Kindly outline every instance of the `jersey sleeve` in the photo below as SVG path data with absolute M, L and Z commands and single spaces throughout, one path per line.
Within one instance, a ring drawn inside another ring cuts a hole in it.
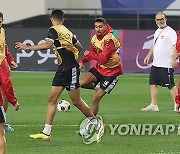
M 91 54 L 92 54 L 93 51 L 94 53 L 94 48 L 92 44 L 90 44 L 90 49 L 89 54 L 83 57 L 82 58 L 79 62 L 84 64 L 85 63 L 90 62 L 88 61 L 93 60 L 93 58 Z
M 75 34 L 72 39 L 73 46 L 74 45 L 79 42 L 78 41 L 78 39 L 77 41 Z
M 103 49 L 101 53 L 91 52 L 91 57 L 92 55 L 93 59 L 103 64 L 105 64 L 111 57 L 112 53 L 116 51 L 116 50 L 113 40 L 109 39 L 111 40 L 108 40 L 105 44 Z
M 58 39 L 58 35 L 57 31 L 53 28 L 50 28 L 48 31 L 48 32 L 47 36 L 45 40 L 49 40 L 53 42 L 53 44 L 55 40 Z
M 176 48 L 179 54 L 180 52 L 180 32 L 178 32 L 177 43 L 176 44 Z
M 5 43 L 5 54 L 8 64 L 11 64 L 12 61 L 14 61 L 14 59 L 10 52 L 9 52 L 7 43 Z

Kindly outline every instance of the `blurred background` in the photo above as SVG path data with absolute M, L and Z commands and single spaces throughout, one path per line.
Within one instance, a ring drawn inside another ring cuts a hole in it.
M 14 43 L 18 41 L 31 45 L 37 44 L 43 42 L 47 34 L 47 30 L 51 25 L 49 18 L 51 11 L 55 9 L 62 9 L 65 13 L 65 20 L 64 25 L 68 28 L 75 34 L 82 44 L 86 51 L 89 47 L 90 40 L 94 32 L 94 20 L 98 17 L 104 17 L 114 30 L 114 35 L 120 40 L 122 47 L 119 51 L 125 72 L 138 73 L 142 73 L 149 72 L 150 65 L 144 65 L 143 60 L 152 44 L 154 31 L 157 29 L 154 19 L 156 12 L 162 11 L 168 15 L 168 25 L 175 29 L 177 32 L 180 28 L 180 0 L 37 0 L 19 0 L 13 1 L 1 0 L 0 5 L 0 10 L 4 15 L 4 27 L 6 31 L 7 40 L 11 54 L 13 55 L 19 65 L 18 70 L 33 71 L 54 71 L 57 67 L 57 63 L 54 54 L 50 49 L 42 51 L 23 51 L 14 49 Z M 87 70 L 94 64 L 92 63 L 85 66 Z M 176 73 L 180 73 L 180 68 L 176 69 Z M 81 59 L 83 52 L 79 54 Z

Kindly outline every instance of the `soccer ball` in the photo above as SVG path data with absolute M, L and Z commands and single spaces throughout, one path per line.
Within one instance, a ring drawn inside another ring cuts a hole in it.
M 58 111 L 62 112 L 66 112 L 70 110 L 71 107 L 69 102 L 65 100 L 62 100 L 58 102 L 57 107 Z

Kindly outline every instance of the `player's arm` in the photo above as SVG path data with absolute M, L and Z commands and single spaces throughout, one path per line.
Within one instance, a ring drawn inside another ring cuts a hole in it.
M 45 40 L 47 41 L 43 43 L 38 45 L 28 46 L 20 42 L 16 42 L 15 45 L 15 49 L 16 47 L 19 51 L 19 49 L 28 50 L 36 50 L 34 51 L 39 50 L 47 49 L 51 48 L 51 47 L 56 39 L 58 38 L 58 35 L 55 29 L 54 28 L 50 28 L 48 31 L 47 38 Z
M 172 61 L 172 67 L 175 68 L 177 67 L 177 64 L 178 52 L 175 45 L 172 47 L 174 48 L 173 52 Z
M 8 45 L 6 43 L 5 45 L 5 53 L 8 64 L 11 64 L 12 61 L 14 61 L 14 59 L 12 55 L 11 54 L 8 49 Z
M 74 35 L 72 39 L 73 44 L 79 51 L 80 52 L 83 48 L 83 47 L 79 41 L 79 39 L 78 41 Z
M 41 44 L 37 45 L 28 46 L 20 42 L 16 42 L 15 45 L 15 49 L 16 47 L 19 51 L 20 49 L 27 50 L 35 50 L 33 51 L 39 50 L 48 49 L 52 46 L 53 42 L 49 40 L 46 40 L 46 42 Z
M 6 57 L 8 64 L 12 66 L 13 68 L 17 68 L 18 66 L 18 65 L 15 61 L 13 57 L 10 53 L 10 52 L 7 51 L 6 53 Z
M 177 60 L 180 55 L 180 31 L 178 34 L 176 45 L 174 45 L 174 49 L 172 59 L 172 67 L 175 68 L 177 67 Z
M 90 44 L 90 51 L 87 50 L 84 52 L 84 56 L 82 58 L 79 62 L 79 67 L 81 70 L 85 70 L 84 63 L 86 63 L 93 59 L 93 58 L 90 53 L 91 50 L 91 52 L 95 52 L 93 51 L 94 49 L 94 48 L 92 44 Z
M 112 54 L 117 50 L 114 44 L 113 40 L 108 40 L 105 44 L 103 49 L 101 53 L 91 52 L 90 51 L 92 58 L 93 56 L 93 59 L 101 63 L 101 64 L 105 64 L 110 59 Z
M 148 64 L 150 60 L 153 55 L 153 52 L 154 46 L 153 44 L 145 58 L 144 59 L 144 64 Z
M 9 52 L 7 43 L 5 43 L 5 53 L 8 64 L 12 66 L 13 68 L 17 68 L 18 66 L 18 65 L 15 61 L 13 57 L 10 52 Z
M 176 45 L 176 49 L 178 53 L 178 56 L 180 56 L 180 32 L 178 32 L 177 42 Z

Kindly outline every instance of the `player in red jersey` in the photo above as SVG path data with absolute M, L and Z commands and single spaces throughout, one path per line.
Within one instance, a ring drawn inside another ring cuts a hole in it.
M 180 55 L 180 32 L 178 32 L 178 36 L 176 46 L 176 54 L 175 52 L 173 56 L 173 60 L 172 64 L 174 68 L 177 66 L 177 59 Z M 175 98 L 176 106 L 176 112 L 179 113 L 180 113 L 180 109 L 179 111 L 180 107 L 180 81 L 179 79 L 178 88 L 178 94 Z
M 13 68 L 17 68 L 18 66 L 10 52 L 9 52 L 7 44 L 5 50 L 6 48 L 6 57 L 8 64 L 12 66 Z M 3 105 L 5 112 L 6 113 L 8 109 L 8 103 L 9 105 L 8 100 L 6 97 L 6 96 L 2 90 L 0 86 L 0 101 L 3 101 Z M 12 132 L 14 131 L 14 129 L 11 125 L 7 124 L 7 123 L 6 121 L 5 127 L 5 131 Z
M 0 11 L 0 82 L 1 88 L 8 101 L 13 105 L 16 110 L 19 110 L 19 105 L 15 96 L 14 93 L 10 77 L 10 70 L 6 57 L 8 53 L 7 52 L 7 46 L 5 38 L 5 31 L 2 27 L 3 19 L 3 15 Z M 5 154 L 6 152 L 6 147 L 5 130 L 5 121 L 6 121 L 4 108 L 3 105 L 3 100 L 1 96 L 0 98 L 0 153 Z
M 80 80 L 80 84 L 82 88 L 93 89 L 95 88 L 98 83 L 100 83 L 100 87 L 96 89 L 96 91 L 93 97 L 93 101 L 92 110 L 95 116 L 98 113 L 100 100 L 101 100 L 103 96 L 107 93 L 109 94 L 111 91 L 115 86 L 118 81 L 118 77 L 123 74 L 123 70 L 119 54 L 118 52 L 120 47 L 120 42 L 116 39 L 112 33 L 113 29 L 107 24 L 105 19 L 103 18 L 97 18 L 95 21 L 95 28 L 96 34 L 92 37 L 90 45 L 90 50 L 84 52 L 84 57 L 80 60 L 79 64 L 81 70 L 84 70 L 84 63 L 86 63 L 90 61 L 91 60 L 95 60 L 97 61 L 97 65 L 89 70 L 89 72 L 84 75 Z

